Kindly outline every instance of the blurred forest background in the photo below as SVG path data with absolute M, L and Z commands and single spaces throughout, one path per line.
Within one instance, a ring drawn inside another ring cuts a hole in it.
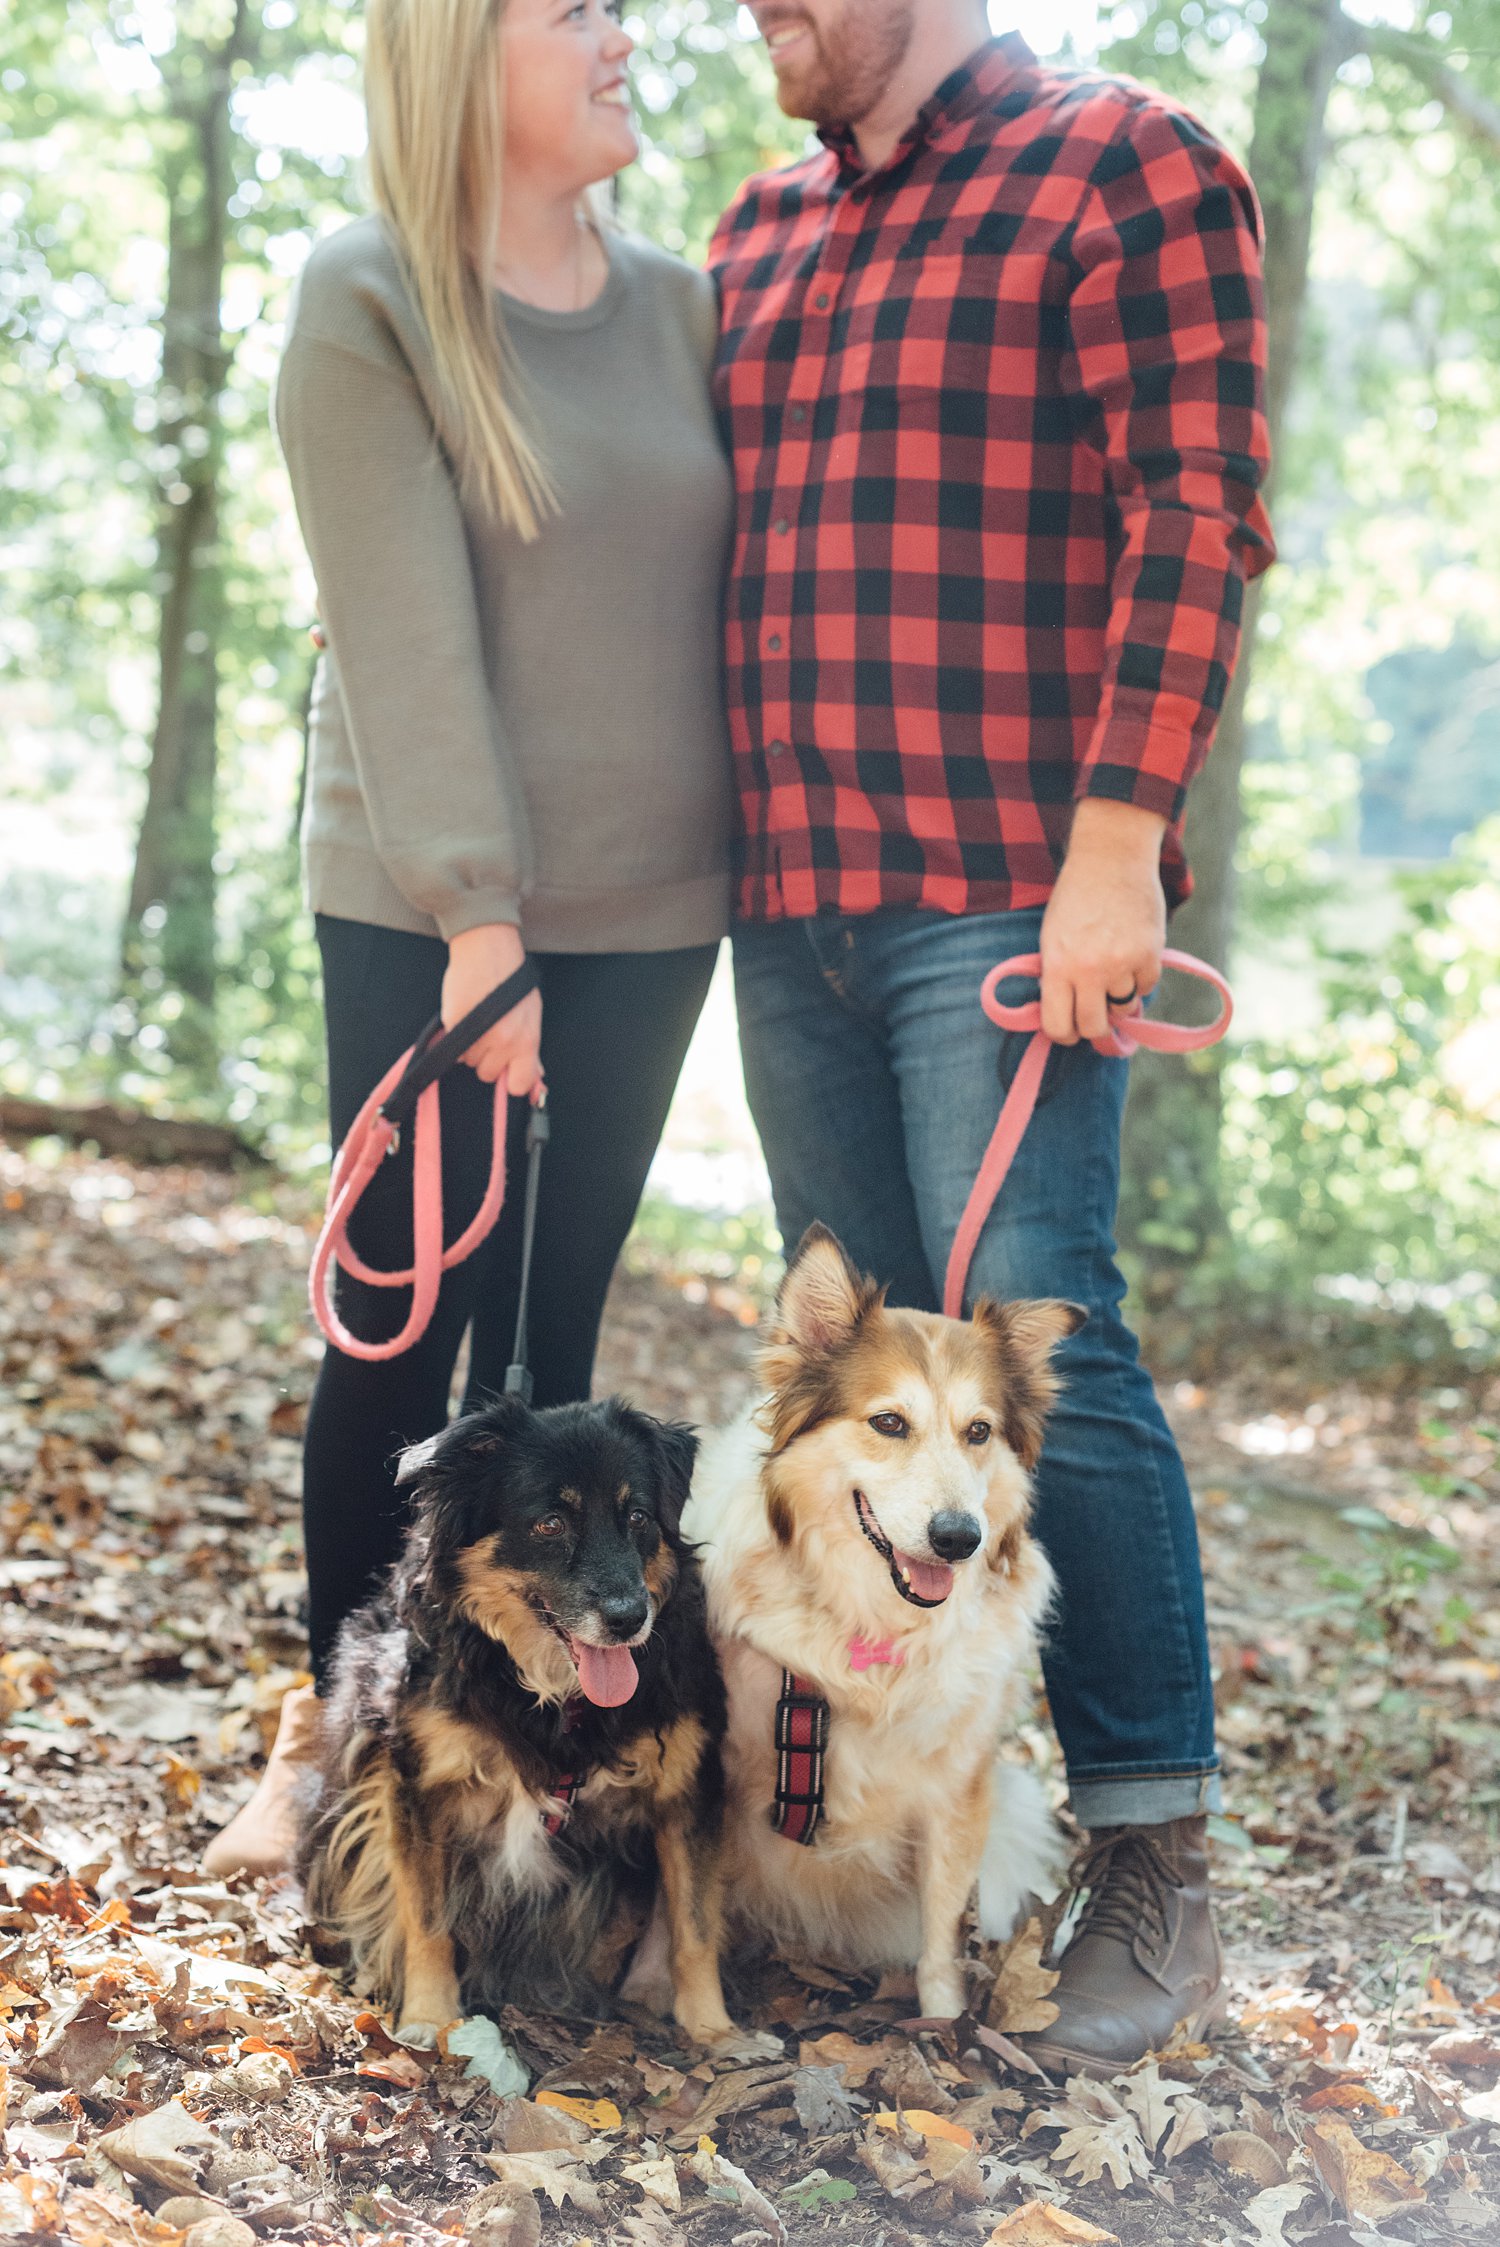
M 1266 583 L 1219 746 L 1192 808 L 1199 891 L 1175 939 L 1230 965 L 1246 999 L 1235 1042 L 1194 1066 L 1149 1061 L 1137 1075 L 1125 1244 L 1145 1302 L 1167 1331 L 1261 1330 L 1457 1370 L 1492 1356 L 1500 1316 L 1500 476 L 1500 0 L 1129 0 L 995 8 L 1044 52 L 1135 74 L 1187 101 L 1249 161 L 1266 209 L 1278 456 L 1273 501 L 1284 563 Z M 361 208 L 360 11 L 343 0 L 0 0 L 0 1097 L 55 1105 L 97 1101 L 228 1126 L 288 1170 L 325 1160 L 316 961 L 295 867 L 312 592 L 266 411 L 290 289 L 314 239 Z M 694 258 L 741 177 L 800 152 L 802 131 L 779 114 L 750 18 L 723 0 L 626 0 L 645 150 L 621 189 L 625 218 Z M 646 1213 L 644 1240 L 752 1280 L 775 1250 L 742 1109 L 724 1094 L 722 992 Z

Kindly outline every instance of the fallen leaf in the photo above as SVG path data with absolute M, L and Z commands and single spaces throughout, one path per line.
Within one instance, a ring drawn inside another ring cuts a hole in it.
M 1119 2087 L 1119 2097 L 1125 2108 L 1133 2114 L 1147 2150 L 1154 2153 L 1171 2127 L 1175 2118 L 1175 2102 L 1184 2095 L 1182 2086 L 1163 2083 L 1156 2065 L 1152 2063 L 1131 2074 Z
M 1391 2156 L 1363 2144 L 1347 2123 L 1332 2118 L 1310 2123 L 1303 2141 L 1316 2171 L 1326 2190 L 1348 2216 L 1376 2220 L 1402 2205 L 1426 2200 L 1424 2189 Z
M 891 2197 L 905 2202 L 933 2188 L 936 2179 L 905 2148 L 871 2125 L 856 2148 L 856 2156 Z
M 603 2203 L 598 2188 L 577 2155 L 567 2150 L 529 2154 L 487 2153 L 480 2157 L 502 2183 L 527 2192 L 542 2191 L 559 2210 L 569 2201 L 585 2215 L 603 2216 Z
M 440 2033 L 439 2046 L 445 2056 L 467 2058 L 464 2076 L 483 2079 L 499 2098 L 525 2093 L 530 2080 L 529 2072 L 505 2041 L 497 2025 L 485 2016 L 474 2016 L 449 2025 Z
M 636 2184 L 646 2197 L 674 2215 L 681 2211 L 681 2194 L 675 2163 L 667 2157 L 624 2164 L 622 2174 L 626 2181 Z
M 1106 2231 L 1067 2210 L 1045 2201 L 1031 2201 L 1002 2218 L 990 2232 L 987 2247 L 1060 2247 L 1060 2243 L 1077 2243 L 1077 2247 L 1119 2247 L 1118 2235 Z
M 1189 2097 L 1178 2104 L 1172 2126 L 1160 2151 L 1162 2160 L 1168 2165 L 1182 2153 L 1209 2140 L 1216 2126 L 1212 2112 L 1200 2099 Z
M 202 1785 L 201 1773 L 192 1765 L 171 1752 L 161 1773 L 161 1784 L 168 1798 L 176 1808 L 186 1809 L 198 1794 Z
M 773 2205 L 753 2182 L 746 2172 L 711 2149 L 712 2141 L 701 2141 L 688 2166 L 713 2197 L 729 2200 L 744 2208 L 762 2228 L 770 2234 L 775 2247 L 784 2247 L 788 2236 L 785 2224 Z
M 986 2011 L 987 2024 L 998 2031 L 1011 2036 L 1048 2028 L 1059 2018 L 1059 2008 L 1049 1997 L 1059 1978 L 1057 1971 L 1041 1965 L 1044 1937 L 1040 1919 L 1033 1916 L 1012 1940 L 998 1967 Z
M 560 2092 L 543 2090 L 536 2093 L 535 2104 L 539 2107 L 551 2107 L 569 2115 L 586 2125 L 589 2131 L 594 2133 L 620 2129 L 623 2119 L 620 2109 L 613 2101 L 606 2099 L 592 2100 L 570 2096 Z
M 849 1984 L 825 1968 L 810 1962 L 790 1959 L 783 1961 L 789 1972 L 806 1985 L 830 1992 L 849 1994 Z
M 1255 2229 L 1261 2247 L 1287 2247 L 1283 2226 L 1287 2217 L 1296 2212 L 1308 2196 L 1310 2187 L 1300 2182 L 1289 2181 L 1261 2191 L 1244 2204 L 1239 2214 Z
M 1469 2070 L 1500 2069 L 1500 2045 L 1490 2038 L 1459 2029 L 1440 2037 L 1428 2047 L 1427 2058 L 1450 2068 Z
M 180 2192 L 187 2192 L 199 2185 L 209 2155 L 224 2149 L 219 2135 L 193 2118 L 177 2099 L 133 2119 L 121 2128 L 102 2135 L 98 2142 L 103 2154 L 127 2175 Z
M 899 2133 L 903 2127 L 913 2130 L 923 2137 L 945 2139 L 966 2150 L 973 2150 L 976 2144 L 973 2134 L 961 2125 L 953 2123 L 945 2117 L 924 2109 L 883 2110 L 871 2118 L 877 2128 Z
M 750 2069 L 729 2071 L 715 2079 L 694 2111 L 685 2134 L 695 2133 L 700 2136 L 721 2119 L 770 2103 L 781 2088 L 791 2082 L 793 2071 L 785 2062 Z
M 1341 2082 L 1330 2085 L 1306 2098 L 1302 2103 L 1308 2111 L 1372 2109 L 1385 2117 L 1394 2117 L 1400 2109 L 1384 2102 L 1363 2082 Z
M 588 2143 L 592 2133 L 589 2124 L 567 2109 L 519 2097 L 512 2097 L 502 2101 L 494 2126 L 493 2138 L 506 2152 L 517 2153 L 563 2150 L 580 2150 Z
M 893 2058 L 895 2048 L 888 2039 L 874 2044 L 861 2044 L 843 2031 L 831 2031 L 816 2039 L 803 2039 L 799 2047 L 799 2060 L 803 2066 L 842 2069 L 845 2085 L 857 2089 Z
M 1094 2184 L 1107 2174 L 1116 2191 L 1124 2191 L 1133 2178 L 1146 2178 L 1150 2173 L 1150 2163 L 1134 2119 L 1125 2115 L 1108 2122 L 1077 2125 L 1065 2132 L 1050 2157 L 1081 2183 Z
M 1466 2097 L 1462 2101 L 1463 2114 L 1471 2120 L 1500 2126 L 1500 2087 Z
M 1008 2067 L 1045 2083 L 1049 2080 L 1044 2070 L 1020 2045 L 985 2023 L 976 2022 L 972 2032 L 978 2044 L 1004 2061 Z
M 362 2077 L 385 2082 L 399 2088 L 414 2089 L 426 2083 L 428 2071 L 413 2053 L 396 2050 L 389 2053 L 368 2051 L 357 2061 L 356 2072 Z
M 798 2121 L 803 2130 L 813 2136 L 827 2136 L 858 2129 L 860 2119 L 856 2104 L 844 2086 L 840 2070 L 831 2067 L 799 2066 L 792 2079 L 793 2101 Z
M 131 2042 L 132 2032 L 118 2028 L 109 2018 L 111 2000 L 98 1993 L 53 2008 L 48 2015 L 31 2064 L 38 2081 L 81 2093 L 91 2091 Z

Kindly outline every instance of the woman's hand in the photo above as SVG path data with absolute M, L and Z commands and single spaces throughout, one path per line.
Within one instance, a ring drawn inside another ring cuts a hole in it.
M 518 928 L 508 924 L 485 924 L 462 932 L 449 941 L 449 959 L 442 986 L 441 1013 L 444 1028 L 450 1028 L 523 965 L 525 953 Z M 534 990 L 510 1010 L 461 1057 L 485 1082 L 503 1084 L 512 1097 L 529 1097 L 542 1078 L 539 1050 L 542 1020 L 541 994 Z
M 1101 1038 L 1110 1031 L 1109 1004 L 1150 995 L 1159 980 L 1165 936 L 1165 905 L 1160 876 L 1161 843 L 1166 823 L 1160 816 L 1110 799 L 1086 798 L 1077 804 L 1067 855 L 1044 916 L 1041 933 L 1041 1027 L 1056 1044 Z

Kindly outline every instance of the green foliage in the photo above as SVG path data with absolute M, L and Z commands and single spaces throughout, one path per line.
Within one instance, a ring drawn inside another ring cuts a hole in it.
M 1322 943 L 1328 1022 L 1294 1037 L 1250 1042 L 1229 1063 L 1223 1161 L 1241 1273 L 1274 1290 L 1312 1283 L 1326 1298 L 1384 1313 L 1423 1310 L 1439 1314 L 1459 1347 L 1479 1348 L 1500 1329 L 1494 1243 L 1500 1236 L 1500 1065 L 1500 827 L 1500 820 L 1480 830 L 1453 863 L 1395 877 L 1399 910 L 1385 942 Z
M 701 262 L 716 222 L 742 181 L 752 172 L 778 167 L 800 155 L 809 142 L 806 127 L 786 118 L 776 106 L 772 74 L 758 36 L 747 35 L 742 11 L 730 0 L 653 0 L 653 4 L 625 10 L 625 27 L 638 43 L 633 69 L 643 141 L 642 159 L 621 182 L 620 209 L 626 221 L 680 254 Z
M 1356 1534 L 1358 1558 L 1315 1553 L 1304 1556 L 1308 1567 L 1318 1579 L 1322 1596 L 1311 1612 L 1343 1617 L 1356 1644 L 1393 1645 L 1411 1632 L 1420 1614 L 1424 1631 L 1431 1620 L 1424 1615 L 1424 1596 L 1436 1580 L 1455 1573 L 1464 1559 L 1457 1546 L 1429 1535 L 1407 1533 L 1374 1508 L 1341 1508 L 1339 1518 Z M 1459 1594 L 1444 1602 L 1434 1631 L 1439 1644 L 1452 1645 L 1473 1613 Z

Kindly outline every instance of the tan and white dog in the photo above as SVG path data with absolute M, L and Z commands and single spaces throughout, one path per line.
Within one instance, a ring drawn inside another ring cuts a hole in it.
M 1057 1384 L 1050 1352 L 1084 1320 L 1075 1305 L 1052 1301 L 977 1304 L 970 1322 L 886 1307 L 883 1290 L 857 1274 L 833 1234 L 813 1226 L 788 1269 L 760 1364 L 767 1394 L 701 1460 L 682 1527 L 700 1553 L 712 1632 L 729 1691 L 725 1899 L 730 1923 L 802 1955 L 849 1968 L 916 1967 L 921 2013 L 952 2017 L 964 2008 L 963 1920 L 978 1883 L 982 1934 L 1008 1934 L 1025 1895 L 1053 1884 L 1061 1843 L 1035 1779 L 998 1761 L 1054 1580 L 1027 1527 L 1032 1469 Z M 811 1686 L 829 1708 L 820 1823 L 809 1846 L 773 1829 L 770 1816 L 779 1768 L 774 1728 L 784 1671 Z

